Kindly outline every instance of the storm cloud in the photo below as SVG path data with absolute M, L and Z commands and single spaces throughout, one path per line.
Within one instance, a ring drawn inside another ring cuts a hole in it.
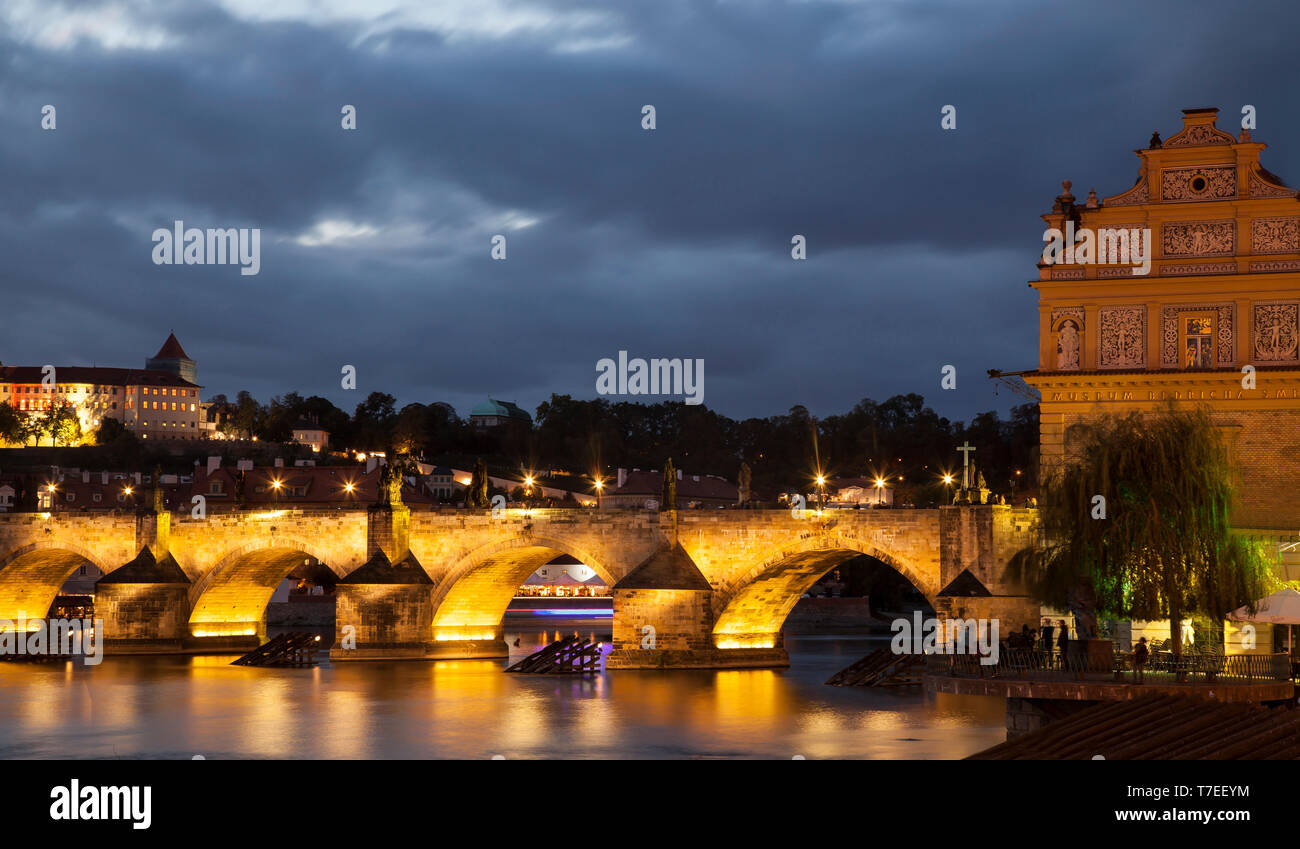
M 1244 104 L 1256 107 L 1264 165 L 1285 178 L 1300 173 L 1300 122 L 1292 108 L 1294 10 L 1283 4 L 1139 3 L 800 2 L 632 3 L 471 0 L 435 3 L 357 1 L 7 2 L 0 6 L 0 241 L 4 364 L 142 365 L 172 329 L 197 363 L 205 396 L 247 389 L 262 399 L 291 390 L 327 396 L 347 410 L 376 389 L 409 401 L 447 400 L 463 413 L 488 394 L 531 408 L 554 392 L 594 398 L 595 363 L 624 349 L 632 356 L 702 358 L 707 365 L 706 405 L 734 417 L 777 414 L 798 403 L 821 415 L 846 410 L 859 399 L 916 391 L 953 419 L 1019 401 L 988 382 L 984 371 L 1036 366 L 1036 264 L 1046 213 L 1065 178 L 1104 197 L 1130 187 L 1150 131 L 1176 132 L 1182 107 L 1220 106 L 1220 127 L 1234 132 Z M 150 233 L 179 219 L 192 227 L 261 228 L 261 273 L 242 277 L 235 266 L 153 265 Z M 939 390 L 943 365 L 958 367 L 957 390 Z M 357 392 L 339 388 L 344 364 L 357 366 Z M 808 260 L 790 258 L 792 235 L 807 237 Z M 940 129 L 941 107 L 957 106 L 957 129 Z M 490 239 L 506 235 L 508 259 L 492 260 Z M 357 130 L 340 128 L 343 105 L 356 106 Z M 41 108 L 57 107 L 57 130 L 41 129 Z M 641 129 L 642 105 L 655 105 L 657 129 Z

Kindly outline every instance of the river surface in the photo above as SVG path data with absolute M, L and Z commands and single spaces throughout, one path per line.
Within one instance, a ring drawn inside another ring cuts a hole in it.
M 885 642 L 861 637 L 788 637 L 789 670 L 617 671 L 589 678 L 504 674 L 505 661 L 357 662 L 298 669 L 232 667 L 230 656 L 108 657 L 100 665 L 0 663 L 0 758 L 383 758 L 781 758 L 945 759 L 963 757 L 1005 740 L 1004 702 L 997 698 L 926 695 L 917 688 L 893 690 L 825 686 L 827 677 Z M 532 629 L 508 634 L 514 661 L 563 634 Z M 609 639 L 589 626 L 582 635 Z

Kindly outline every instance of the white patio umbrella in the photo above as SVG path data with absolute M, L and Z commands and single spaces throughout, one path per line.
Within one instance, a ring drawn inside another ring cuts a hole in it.
M 1288 642 L 1293 651 L 1294 642 L 1291 638 L 1291 625 L 1300 624 L 1300 592 L 1287 587 L 1256 602 L 1256 613 L 1251 615 L 1245 606 L 1232 612 L 1228 618 L 1235 621 L 1245 621 L 1261 623 L 1284 624 L 1288 626 Z
M 1256 602 L 1256 614 L 1250 614 L 1246 606 L 1241 607 L 1229 614 L 1228 618 L 1235 621 L 1245 621 L 1276 624 L 1300 624 L 1300 592 L 1287 588 L 1272 594 Z

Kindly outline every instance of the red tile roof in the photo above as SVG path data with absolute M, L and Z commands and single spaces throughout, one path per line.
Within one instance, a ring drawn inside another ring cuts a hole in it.
M 153 359 L 190 359 L 185 352 L 176 338 L 174 333 L 170 333 L 166 341 Z
M 131 385 L 168 386 L 200 388 L 198 384 L 191 383 L 174 374 L 162 371 L 105 367 L 61 366 L 56 368 L 55 379 L 58 384 L 91 384 L 124 386 Z M 44 376 L 43 367 L 33 366 L 0 366 L 0 383 L 41 384 Z
M 1147 696 L 1125 701 L 1100 703 L 969 757 L 973 760 L 1060 759 L 1090 760 L 1099 755 L 1108 760 L 1300 759 L 1300 711 L 1241 703 L 1227 703 L 1176 696 Z
M 364 506 L 374 503 L 378 494 L 380 467 L 368 473 L 358 466 L 316 466 L 312 467 L 258 467 L 246 472 L 244 495 L 246 503 L 252 505 L 275 505 L 286 507 L 298 504 L 321 504 L 343 506 Z M 197 468 L 191 495 L 203 495 L 210 507 L 219 504 L 236 504 L 235 483 L 238 472 L 235 467 L 223 466 L 209 475 L 205 468 Z M 403 484 L 402 501 L 407 504 L 430 504 L 435 500 L 419 489 Z M 211 483 L 217 480 L 222 482 L 221 492 L 213 493 Z M 281 485 L 277 490 L 271 481 L 279 481 Z M 350 493 L 345 486 L 350 483 L 354 486 Z M 303 494 L 295 494 L 301 488 Z
M 678 498 L 687 500 L 704 498 L 724 500 L 731 502 L 736 500 L 738 491 L 735 485 L 722 478 L 708 475 L 695 475 L 683 473 L 681 478 L 677 480 L 676 489 Z M 633 495 L 657 498 L 662 494 L 663 476 L 662 471 L 651 471 L 629 470 L 623 485 L 607 491 L 607 495 Z

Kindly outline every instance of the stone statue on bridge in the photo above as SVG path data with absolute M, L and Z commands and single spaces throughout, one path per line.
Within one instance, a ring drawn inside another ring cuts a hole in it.
M 377 504 L 390 508 L 403 506 L 401 491 L 405 475 L 411 464 L 405 457 L 393 457 L 391 450 L 388 455 L 393 458 L 379 467 L 379 485 L 377 495 Z
M 161 478 L 162 472 L 160 465 L 155 465 L 153 472 L 152 482 L 153 486 L 153 513 L 158 514 L 165 512 L 165 500 L 162 488 Z
M 477 458 L 466 493 L 466 506 L 472 508 L 486 508 L 491 504 L 488 495 L 488 477 L 486 465 L 481 458 Z
M 738 498 L 737 502 L 738 506 L 743 507 L 747 506 L 750 499 L 752 471 L 751 468 L 747 462 L 742 461 L 738 475 Z
M 665 463 L 664 472 L 664 478 L 659 511 L 668 511 L 676 509 L 677 496 L 676 487 L 676 473 L 671 458 L 668 458 Z

